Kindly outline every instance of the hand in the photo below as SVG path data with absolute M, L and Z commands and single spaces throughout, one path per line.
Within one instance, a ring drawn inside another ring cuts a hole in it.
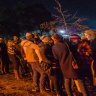
M 78 69 L 78 65 L 73 61 L 72 63 L 72 67 L 75 69 Z
M 78 69 L 78 65 L 77 64 L 72 68 L 77 69 Z
M 40 63 L 44 60 L 40 59 L 39 62 Z

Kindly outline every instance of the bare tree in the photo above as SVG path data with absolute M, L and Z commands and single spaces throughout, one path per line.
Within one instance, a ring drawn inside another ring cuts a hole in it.
M 55 22 L 61 26 L 62 26 L 62 24 L 67 32 L 69 28 L 71 31 L 74 27 L 77 31 L 83 31 L 88 29 L 90 28 L 86 25 L 83 25 L 83 22 L 88 19 L 84 18 L 81 18 L 76 16 L 77 14 L 77 12 L 74 14 L 73 15 L 71 14 L 67 11 L 66 11 L 63 9 L 59 0 L 55 0 L 55 1 L 57 5 L 55 8 L 58 14 L 57 15 L 53 15 L 55 18 Z
M 56 21 L 60 23 L 60 24 L 64 23 L 63 24 L 67 31 L 67 26 L 66 17 L 69 17 L 71 15 L 64 15 L 66 14 L 64 13 L 68 11 L 63 11 L 62 8 L 62 7 L 59 1 L 57 0 L 55 0 L 55 1 L 57 5 L 57 7 L 55 7 L 55 8 L 59 14 L 58 16 L 56 15 L 54 15 L 56 19 Z
M 46 31 L 47 29 L 47 31 L 51 30 L 55 31 L 56 28 L 55 27 L 56 22 L 54 21 L 50 21 L 48 22 L 44 22 L 40 24 L 40 29 L 44 31 Z

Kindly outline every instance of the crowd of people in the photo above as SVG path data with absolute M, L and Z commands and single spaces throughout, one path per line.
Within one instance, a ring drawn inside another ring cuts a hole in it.
M 71 35 L 68 39 L 69 40 L 64 39 L 63 37 L 56 33 L 52 34 L 52 36 L 45 36 L 47 35 L 40 36 L 34 33 L 28 32 L 27 31 L 25 37 L 20 38 L 16 36 L 13 36 L 13 38 L 5 42 L 2 37 L 1 39 L 0 37 L 0 59 L 1 71 L 1 75 L 5 74 L 3 75 L 10 74 L 13 70 L 14 74 L 14 78 L 16 78 L 16 80 L 22 80 L 23 76 L 27 74 L 30 74 L 30 77 L 32 77 L 32 81 L 34 85 L 34 88 L 31 90 L 34 91 L 44 93 L 46 93 L 46 90 L 53 91 L 55 91 L 57 96 L 64 96 L 66 95 L 62 95 L 64 90 L 65 89 L 67 96 L 73 96 L 72 87 L 74 84 L 79 92 L 82 93 L 83 96 L 88 96 L 88 91 L 84 84 L 85 78 L 88 78 L 93 86 L 96 86 L 96 81 L 94 81 L 94 78 L 96 78 L 96 43 L 95 34 L 93 31 L 89 30 L 87 31 L 86 31 L 84 35 L 81 37 L 75 34 Z

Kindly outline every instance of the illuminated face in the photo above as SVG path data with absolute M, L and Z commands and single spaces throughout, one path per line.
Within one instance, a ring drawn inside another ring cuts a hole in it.
M 18 37 L 16 35 L 15 37 L 14 35 L 13 40 L 17 42 L 18 41 Z
M 0 43 L 4 42 L 2 41 L 4 40 L 0 38 Z
M 94 34 L 86 34 L 85 32 L 85 36 L 88 40 L 92 40 L 96 37 L 95 36 Z
M 13 47 L 14 45 L 15 44 L 11 41 L 8 41 L 7 45 L 10 47 Z

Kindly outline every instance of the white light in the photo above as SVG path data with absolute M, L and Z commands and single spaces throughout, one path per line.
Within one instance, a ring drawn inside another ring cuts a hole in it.
M 65 32 L 65 30 L 59 30 L 59 33 L 64 34 Z

